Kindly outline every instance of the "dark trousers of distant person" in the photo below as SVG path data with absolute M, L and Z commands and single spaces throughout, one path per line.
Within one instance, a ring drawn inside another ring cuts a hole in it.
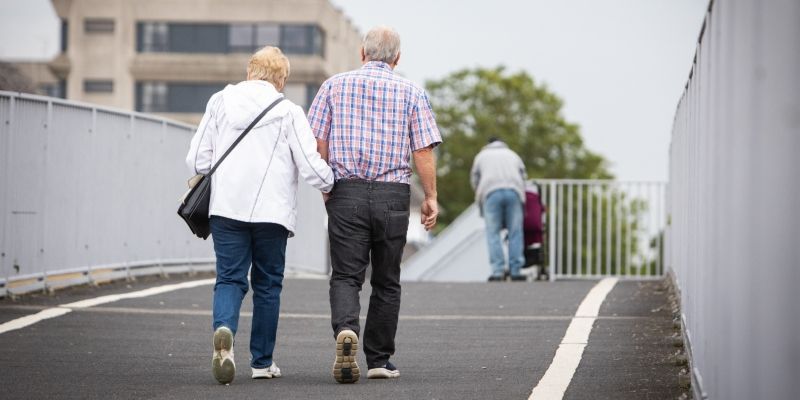
M 401 183 L 391 183 L 360 180 L 341 180 L 336 183 L 326 206 L 329 219 L 328 225 L 332 271 L 330 282 L 330 302 L 334 337 L 343 329 L 350 329 L 359 334 L 360 294 L 368 265 L 373 265 L 370 281 L 372 289 L 364 332 L 362 339 L 363 347 L 369 368 L 383 367 L 394 352 L 401 297 L 400 266 L 408 228 L 410 195 L 409 185 Z

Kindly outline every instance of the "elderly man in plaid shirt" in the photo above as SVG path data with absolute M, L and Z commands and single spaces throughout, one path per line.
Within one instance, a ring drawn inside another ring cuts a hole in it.
M 363 41 L 361 52 L 362 68 L 333 76 L 322 85 L 309 110 L 309 120 L 318 144 L 318 151 L 333 169 L 336 182 L 330 195 L 325 197 L 328 216 L 332 274 L 330 281 L 330 297 L 332 326 L 336 340 L 336 356 L 333 368 L 334 378 L 341 383 L 352 383 L 358 381 L 360 373 L 356 360 L 358 345 L 360 304 L 359 297 L 368 264 L 372 265 L 371 283 L 372 289 L 363 338 L 369 378 L 398 378 L 400 371 L 388 360 L 394 353 L 401 294 L 400 265 L 408 228 L 410 195 L 409 182 L 412 172 L 409 161 L 412 156 L 425 196 L 421 209 L 421 222 L 428 231 L 435 226 L 438 214 L 436 186 L 434 147 L 442 142 L 426 93 L 418 85 L 393 73 L 400 57 L 400 37 L 392 28 L 378 27 L 369 31 Z

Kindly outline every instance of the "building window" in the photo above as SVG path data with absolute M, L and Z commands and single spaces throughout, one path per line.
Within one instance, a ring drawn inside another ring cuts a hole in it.
M 169 50 L 168 45 L 168 31 L 166 23 L 152 22 L 154 23 L 137 23 L 137 51 L 142 52 L 165 52 Z
M 66 52 L 67 50 L 68 38 L 68 24 L 67 20 L 62 19 L 61 22 L 61 37 L 60 48 L 62 52 Z
M 279 46 L 280 42 L 280 25 L 274 24 L 260 24 L 256 26 L 257 33 L 255 43 L 255 48 L 260 48 L 266 46 Z
M 231 53 L 252 53 L 267 45 L 278 46 L 280 42 L 280 25 L 272 24 L 237 24 L 229 26 L 229 46 L 226 52 Z
M 113 33 L 114 31 L 115 21 L 112 19 L 84 19 L 84 31 L 87 33 Z
M 67 83 L 65 79 L 62 79 L 58 81 L 58 90 L 61 95 L 62 98 L 66 99 L 67 97 Z
M 255 37 L 254 26 L 249 24 L 238 24 L 236 25 L 230 25 L 229 30 L 229 50 L 232 52 L 251 52 Z
M 306 85 L 306 97 L 307 107 L 310 107 L 313 102 L 313 101 L 317 94 L 321 85 L 319 84 L 310 84 Z
M 301 107 L 305 108 L 309 105 L 306 103 L 306 88 L 304 84 L 298 83 L 290 83 L 285 85 L 283 92 L 286 98 Z
M 281 49 L 290 54 L 312 54 L 311 36 L 311 28 L 313 27 L 302 25 L 286 25 L 281 27 Z
M 113 93 L 113 80 L 86 80 L 83 82 L 84 92 L 87 93 Z
M 208 101 L 213 94 L 221 90 L 225 87 L 226 83 L 209 84 L 205 83 L 173 83 L 168 85 L 167 105 L 169 112 L 190 113 L 204 113 Z
M 284 88 L 283 92 L 286 98 L 304 109 L 308 109 L 312 103 L 320 86 L 319 84 L 289 83 Z
M 167 87 L 165 82 L 141 82 L 136 84 L 136 110 L 142 112 L 166 112 L 167 110 L 166 103 Z
M 139 22 L 137 26 L 137 51 L 142 52 L 213 53 L 251 53 L 266 45 L 279 46 L 285 54 L 324 55 L 324 34 L 318 26 L 305 24 L 285 25 L 268 23 L 254 24 L 199 24 L 152 22 Z
M 142 112 L 177 113 L 203 113 L 211 96 L 224 88 L 227 83 L 223 82 L 215 83 L 154 82 L 137 82 L 136 87 L 136 110 Z
M 170 52 L 189 53 L 228 53 L 228 29 L 227 25 L 215 24 L 198 25 L 192 24 L 168 24 L 168 47 Z
M 66 95 L 63 90 L 65 89 L 65 81 L 64 80 L 53 83 L 46 83 L 39 85 L 38 91 L 42 94 L 47 96 L 65 99 Z

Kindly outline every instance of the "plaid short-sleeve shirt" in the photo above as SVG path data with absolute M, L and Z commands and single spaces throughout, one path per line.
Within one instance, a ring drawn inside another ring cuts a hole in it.
M 309 110 L 309 121 L 315 137 L 329 142 L 329 161 L 336 179 L 362 179 L 387 182 L 409 183 L 411 169 L 409 164 L 411 152 L 441 143 L 441 139 L 428 98 L 424 90 L 412 82 L 394 74 L 389 65 L 383 62 L 369 61 L 360 69 L 336 75 L 329 79 L 322 85 Z

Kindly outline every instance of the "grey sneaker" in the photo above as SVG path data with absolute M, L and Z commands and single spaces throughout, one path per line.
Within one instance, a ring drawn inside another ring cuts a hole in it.
M 333 375 L 336 381 L 340 383 L 354 383 L 358 381 L 360 377 L 360 371 L 356 361 L 358 346 L 358 337 L 353 330 L 346 329 L 338 333 L 336 340 L 336 356 L 333 368 Z
M 252 379 L 267 379 L 278 378 L 282 376 L 280 370 L 274 361 L 269 367 L 263 368 L 251 368 L 252 372 Z
M 213 344 L 214 350 L 212 358 L 212 371 L 215 378 L 220 384 L 228 384 L 232 382 L 235 376 L 235 366 L 233 348 L 233 332 L 228 328 L 223 326 L 216 329 L 213 336 Z
M 367 379 L 388 379 L 397 378 L 401 375 L 399 371 L 391 362 L 387 362 L 383 367 L 369 368 Z

